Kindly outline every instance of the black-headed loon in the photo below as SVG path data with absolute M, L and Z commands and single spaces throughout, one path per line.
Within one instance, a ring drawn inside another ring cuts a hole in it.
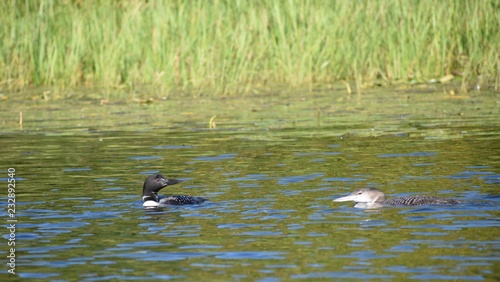
M 423 196 L 419 195 L 404 197 L 399 197 L 386 200 L 383 192 L 375 188 L 362 188 L 356 190 L 347 196 L 332 200 L 335 202 L 355 201 L 355 208 L 361 208 L 372 209 L 387 206 L 418 206 L 430 204 L 433 205 L 453 205 L 461 203 L 459 200 L 429 196 Z
M 169 185 L 173 185 L 182 181 L 174 179 L 168 179 L 164 178 L 161 174 L 154 174 L 147 177 L 144 183 L 143 188 L 143 207 L 149 208 L 154 207 L 164 207 L 168 205 L 178 205 L 195 204 L 199 204 L 204 202 L 208 199 L 204 197 L 197 197 L 182 195 L 162 196 L 158 196 L 158 192 L 165 187 Z

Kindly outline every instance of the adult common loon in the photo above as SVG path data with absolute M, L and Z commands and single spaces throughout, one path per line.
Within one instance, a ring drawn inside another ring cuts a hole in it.
M 459 200 L 429 196 L 420 196 L 420 195 L 405 197 L 399 197 L 386 200 L 383 192 L 375 188 L 362 188 L 356 190 L 347 196 L 335 199 L 332 201 L 336 202 L 355 201 L 355 208 L 378 208 L 386 206 L 417 206 L 430 204 L 439 205 L 453 205 L 461 203 Z
M 147 177 L 144 183 L 143 188 L 143 207 L 163 207 L 167 205 L 176 205 L 195 204 L 199 204 L 204 202 L 208 199 L 204 197 L 196 197 L 183 195 L 163 196 L 158 196 L 158 192 L 165 187 L 169 185 L 173 185 L 182 181 L 174 179 L 166 179 L 160 174 L 154 174 Z

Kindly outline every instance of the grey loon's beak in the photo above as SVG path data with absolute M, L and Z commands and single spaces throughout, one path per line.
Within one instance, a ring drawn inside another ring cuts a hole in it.
M 356 202 L 358 199 L 359 198 L 358 195 L 350 195 L 343 197 L 332 200 L 335 202 L 339 202 L 354 201 Z

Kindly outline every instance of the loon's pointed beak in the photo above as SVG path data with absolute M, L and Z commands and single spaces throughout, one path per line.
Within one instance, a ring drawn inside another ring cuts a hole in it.
M 162 178 L 161 182 L 164 187 L 170 185 L 172 185 L 182 182 L 181 180 L 173 179 L 168 179 Z
M 332 200 L 335 202 L 339 202 L 354 201 L 356 202 L 358 199 L 359 198 L 358 195 L 350 195 L 343 197 Z

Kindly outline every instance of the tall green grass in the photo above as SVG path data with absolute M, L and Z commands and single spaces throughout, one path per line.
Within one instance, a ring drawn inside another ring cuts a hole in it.
M 190 91 L 206 89 L 221 93 L 259 87 L 269 84 L 284 84 L 293 86 L 312 85 L 362 77 L 364 81 L 382 79 L 389 83 L 400 81 L 422 81 L 450 74 L 459 75 L 464 82 L 473 84 L 480 77 L 481 81 L 499 84 L 500 46 L 500 1 L 455 0 L 413 1 L 401 0 L 367 1 L 308 1 L 296 0 L 282 1 L 252 0 L 146 1 L 38 0 L 22 1 L 0 1 L 0 82 L 3 87 L 52 86 L 64 87 L 93 86 L 102 87 L 150 85 L 166 91 L 180 88 Z

